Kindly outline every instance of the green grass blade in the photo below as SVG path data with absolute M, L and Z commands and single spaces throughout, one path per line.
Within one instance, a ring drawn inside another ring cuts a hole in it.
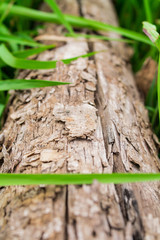
M 2 23 L 5 19 L 9 13 L 10 9 L 14 3 L 15 1 L 16 0 L 11 0 L 9 4 L 8 5 L 8 6 L 3 13 L 0 18 L 0 24 L 2 24 Z
M 36 48 L 26 50 L 22 51 L 17 51 L 13 53 L 14 56 L 20 58 L 26 58 L 33 55 L 38 54 L 46 50 L 47 50 L 51 49 L 55 47 L 55 45 L 47 45 L 47 46 Z M 1 68 L 7 65 L 1 58 L 0 61 L 0 68 Z
M 26 58 L 33 55 L 38 54 L 44 51 L 51 49 L 55 47 L 55 45 L 47 45 L 47 46 L 36 48 L 34 48 L 22 51 L 18 51 L 13 53 L 14 56 L 20 58 Z
M 51 8 L 53 11 L 54 12 L 56 13 L 58 17 L 60 22 L 64 25 L 71 35 L 74 36 L 75 34 L 71 26 L 67 20 L 66 20 L 64 15 L 61 11 L 57 4 L 56 4 L 55 0 L 45 0 Z
M 132 30 L 125 29 L 120 27 L 113 26 L 105 23 L 96 21 L 94 20 L 77 17 L 68 15 L 69 20 L 73 22 L 73 24 L 74 24 L 80 27 L 93 29 L 94 30 L 98 30 L 109 31 L 114 32 L 120 34 L 125 37 L 138 41 L 149 44 L 153 46 L 154 46 L 147 38 L 140 33 L 132 31 Z
M 0 34 L 9 35 L 11 35 L 11 33 L 7 27 L 5 26 L 7 25 L 1 24 L 0 25 Z
M 0 57 L 0 68 L 1 68 L 7 65 Z
M 149 2 L 149 0 L 143 0 L 144 8 L 145 10 L 146 20 L 151 23 L 153 22 L 152 14 L 151 9 Z
M 0 24 L 0 36 L 3 35 L 7 36 L 5 35 L 9 36 L 7 35 L 12 35 L 10 31 L 7 27 L 6 25 L 2 24 Z M 8 42 L 10 46 L 13 51 L 17 51 L 18 47 L 16 43 L 11 41 L 8 41 Z
M 148 110 L 153 113 L 155 112 L 155 109 L 149 106 L 145 106 L 147 110 Z
M 49 69 L 56 68 L 56 65 L 57 61 L 43 61 L 29 60 L 21 58 L 17 58 L 13 56 L 11 52 L 9 52 L 9 51 L 3 43 L 1 46 L 0 44 L 0 58 L 8 65 L 14 68 L 21 69 L 33 69 L 31 70 L 38 69 Z M 93 52 L 83 55 L 68 59 L 63 60 L 59 60 L 66 64 L 68 64 L 74 60 L 79 59 L 77 58 L 83 57 L 81 58 L 89 57 L 99 52 Z
M 75 60 L 79 58 L 83 58 L 90 57 L 101 52 L 103 52 L 107 50 L 102 51 L 104 50 L 101 51 L 97 51 L 91 52 L 87 54 L 81 55 L 82 56 L 75 57 L 68 59 L 61 60 L 63 63 L 68 64 Z
M 159 52 L 159 56 L 158 67 L 158 74 L 157 87 L 158 100 L 158 104 L 159 118 L 159 123 L 160 121 L 160 54 Z
M 151 125 L 152 123 L 152 129 L 154 127 L 156 120 L 158 116 L 159 109 L 158 108 L 158 102 L 156 107 L 157 108 L 155 108 L 153 113 L 152 116 Z
M 154 44 L 145 36 L 140 33 L 135 32 L 131 30 L 126 29 L 119 27 L 114 26 L 100 22 L 93 20 L 75 16 L 65 15 L 64 15 L 67 22 L 69 22 L 72 26 L 84 28 L 89 28 L 95 30 L 99 30 L 110 31 L 118 33 L 122 35 L 131 39 L 145 43 L 154 46 Z M 60 23 L 60 21 L 56 14 L 43 12 L 41 11 L 18 6 L 12 6 L 10 10 L 10 14 L 29 18 L 34 19 L 41 21 Z M 5 3 L 0 6 L 0 13 L 1 13 L 6 9 L 7 5 Z
M 156 22 L 156 24 L 160 25 L 160 19 L 157 19 Z
M 28 89 L 33 88 L 37 88 L 53 86 L 69 84 L 70 83 L 65 82 L 61 82 L 49 81 L 35 79 L 30 80 L 20 79 L 12 79 L 10 80 L 0 81 L 0 91 L 4 91 L 13 89 L 15 90 Z
M 152 107 L 155 107 L 157 102 L 157 85 L 156 87 L 157 79 L 157 74 L 155 74 L 155 76 L 150 87 L 149 91 L 148 91 L 145 103 L 145 105 Z
M 0 103 L 0 118 L 2 114 L 5 107 L 5 105 Z
M 70 36 L 75 37 L 75 38 L 80 37 L 88 39 L 93 39 L 97 40 L 96 39 L 100 40 L 115 41 L 130 43 L 131 43 L 135 42 L 132 40 L 120 38 L 112 38 L 101 35 L 97 35 L 83 34 L 76 34 L 76 36 L 72 36 L 71 34 L 66 34 L 66 36 Z
M 42 46 L 44 45 L 38 43 L 34 41 L 30 41 L 16 36 L 10 35 L 6 35 L 0 34 L 0 41 L 6 42 L 10 42 L 8 43 L 12 42 L 18 44 L 29 46 L 33 47 Z
M 9 173 L 7 174 L 3 173 L 5 174 L 0 174 L 0 186 L 8 186 L 19 185 L 50 184 L 60 185 L 75 184 L 92 184 L 94 180 L 96 180 L 101 183 L 112 183 L 119 184 L 132 182 L 136 182 L 153 181 L 160 180 L 160 173 L 144 173 L 138 174 L 124 173 L 102 174 L 11 174 Z

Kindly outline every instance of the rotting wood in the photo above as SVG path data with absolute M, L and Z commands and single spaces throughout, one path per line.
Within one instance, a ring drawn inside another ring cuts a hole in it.
M 1 172 L 46 173 L 59 173 L 70 172 L 74 173 L 113 172 L 158 172 L 160 167 L 147 114 L 136 88 L 133 76 L 129 66 L 125 60 L 127 55 L 125 45 L 119 42 L 106 43 L 102 42 L 92 43 L 72 41 L 54 50 L 45 52 L 38 55 L 39 60 L 59 59 L 72 57 L 86 53 L 90 50 L 107 50 L 106 52 L 100 53 L 90 59 L 79 59 L 67 66 L 59 62 L 56 70 L 22 71 L 18 78 L 35 78 L 51 80 L 70 81 L 72 85 L 22 91 L 16 91 L 13 96 L 12 103 L 9 108 L 7 121 L 0 136 L 1 152 Z M 10 240 L 33 239 L 84 240 L 89 239 L 106 240 L 133 240 L 138 239 L 155 240 L 160 238 L 159 226 L 160 222 L 159 191 L 160 184 L 158 182 L 148 183 L 112 185 L 95 183 L 91 185 L 61 187 L 53 186 L 37 186 L 1 188 L 0 213 L 0 239 Z M 61 8 L 68 13 L 79 14 L 116 25 L 117 23 L 113 7 L 109 0 L 92 1 L 88 0 L 77 1 L 73 0 L 60 1 Z M 59 34 L 61 27 L 56 28 L 48 24 L 47 33 Z
M 136 78 L 135 78 L 138 88 L 142 94 L 142 96 L 146 97 L 150 87 L 153 81 L 156 76 L 157 71 L 158 67 L 156 61 L 149 57 L 149 58 L 146 59 L 142 67 L 136 74 Z

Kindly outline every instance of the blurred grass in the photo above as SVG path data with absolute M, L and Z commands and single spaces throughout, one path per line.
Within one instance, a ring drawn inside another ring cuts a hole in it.
M 11 17 L 9 14 L 10 8 L 13 4 L 15 5 L 19 5 L 26 7 L 37 8 L 42 1 L 40 0 L 28 0 L 24 1 L 18 0 L 1 0 L 0 2 L 0 6 L 4 3 L 8 3 L 9 5 L 8 9 L 2 14 L 0 16 L 0 44 L 5 42 L 6 46 L 13 52 L 21 52 L 19 51 L 26 49 L 24 48 L 25 42 L 29 44 L 30 43 L 34 45 L 34 43 L 32 37 L 37 34 L 36 27 L 34 31 L 34 33 L 32 29 L 34 25 L 34 22 L 28 19 L 24 18 L 20 20 L 19 19 L 18 17 Z M 12 68 L 8 66 L 5 66 L 5 63 L 0 66 L 0 80 L 11 79 L 13 79 L 15 75 L 15 69 Z M 0 91 L 0 128 L 1 126 L 1 117 L 2 115 L 9 98 L 9 95 L 7 91 Z
M 120 26 L 129 29 L 142 33 L 142 22 L 145 21 L 155 24 L 157 27 L 158 32 L 160 32 L 160 25 L 156 25 L 157 22 L 160 17 L 160 0 L 142 0 L 144 1 L 134 0 L 127 1 L 121 0 L 116 0 L 114 1 L 118 16 Z M 151 86 L 147 96 L 145 100 L 147 110 L 148 108 L 150 121 L 154 131 L 160 140 L 160 125 L 158 108 L 157 83 L 157 75 L 153 77 L 153 82 Z M 141 68 L 146 58 L 150 57 L 158 63 L 158 53 L 157 49 L 153 48 L 152 46 L 146 45 L 137 41 L 132 44 L 134 50 L 134 54 L 131 60 L 133 70 L 136 72 Z
M 116 0 L 114 1 L 118 16 L 120 26 L 129 29 L 133 30 L 137 32 L 142 33 L 142 22 L 144 21 L 148 21 L 152 20 L 152 23 L 156 24 L 156 18 L 157 20 L 160 16 L 160 1 L 158 0 L 145 0 L 141 1 L 137 0 L 131 0 L 127 1 L 121 0 Z M 137 41 L 133 44 L 134 50 L 134 55 L 132 59 L 132 65 L 134 72 L 138 71 L 141 67 L 146 58 L 150 56 L 151 57 L 155 60 L 158 61 L 158 53 L 156 49 L 150 46 L 144 44 Z M 158 31 L 160 31 L 160 27 L 158 25 Z

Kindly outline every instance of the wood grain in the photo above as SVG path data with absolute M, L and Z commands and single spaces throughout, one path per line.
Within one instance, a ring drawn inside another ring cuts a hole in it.
M 72 40 L 54 50 L 47 51 L 38 55 L 37 60 L 53 60 L 73 57 L 84 54 L 92 50 L 107 50 L 89 59 L 85 58 L 76 60 L 69 65 L 58 62 L 56 69 L 45 70 L 23 71 L 19 72 L 19 78 L 37 78 L 41 79 L 71 82 L 70 86 L 62 86 L 13 92 L 6 122 L 0 136 L 1 158 L 1 172 L 40 173 L 101 173 L 124 172 L 158 172 L 160 168 L 159 160 L 148 118 L 147 112 L 144 107 L 137 90 L 131 69 L 126 60 L 126 46 L 119 42 L 96 42 L 92 43 L 82 42 Z M 160 182 L 116 185 L 112 184 L 100 184 L 95 181 L 92 185 L 65 186 L 61 187 L 53 186 L 40 186 L 14 187 L 0 188 L 0 239 L 11 240 L 31 239 L 40 240 L 87 240 L 117 240 L 155 240 L 160 238 L 159 223 L 160 223 L 159 190 Z M 111 1 L 107 0 L 92 1 L 86 0 L 79 1 L 73 0 L 58 1 L 63 11 L 76 15 L 80 14 L 84 16 L 117 25 L 117 19 Z M 64 31 L 63 27 L 48 23 L 45 34 L 58 35 Z

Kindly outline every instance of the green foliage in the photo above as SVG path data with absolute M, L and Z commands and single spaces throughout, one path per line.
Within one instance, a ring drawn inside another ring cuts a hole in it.
M 145 33 L 155 45 L 157 48 L 159 52 L 159 56 L 158 71 L 157 89 L 158 99 L 158 108 L 156 106 L 156 110 L 153 115 L 154 117 L 154 122 L 155 120 L 155 112 L 156 114 L 158 109 L 159 112 L 159 120 L 160 118 L 160 36 L 158 32 L 157 33 L 157 29 L 156 26 L 147 22 L 143 22 L 143 30 Z
M 157 47 L 159 50 L 159 44 L 157 44 L 157 43 L 159 36 L 159 32 L 158 34 L 156 26 L 148 22 L 144 21 L 143 24 L 143 30 L 144 32 L 150 39 Z
M 155 45 L 157 46 L 159 40 L 158 36 L 160 31 L 160 26 L 158 25 L 160 21 L 158 20 L 159 16 L 160 2 L 159 0 L 142 0 L 144 1 L 134 0 L 127 1 L 121 0 L 115 0 L 115 4 L 119 18 L 121 28 L 124 27 L 140 33 L 142 32 L 142 22 L 147 21 L 149 22 L 144 24 L 146 28 L 146 24 L 151 27 L 151 32 L 152 30 L 154 35 L 155 33 L 155 37 L 158 37 L 158 40 Z M 153 130 L 157 135 L 160 140 L 160 134 L 159 111 L 160 107 L 158 101 L 160 102 L 160 87 L 159 85 L 160 81 L 159 79 L 160 77 L 158 72 L 158 86 L 157 83 L 157 76 L 154 76 L 154 79 L 149 91 L 147 97 L 145 101 L 146 106 L 149 112 L 149 115 Z M 150 46 L 148 46 L 137 41 L 131 46 L 134 46 L 134 54 L 132 60 L 133 71 L 138 71 L 147 57 L 150 57 L 158 62 L 159 57 L 157 49 Z M 151 42 L 154 41 L 153 36 L 152 37 Z M 150 25 L 152 23 L 157 26 Z M 159 68 L 159 73 L 160 71 L 160 65 Z
M 36 1 L 30 0 L 25 1 L 17 0 L 1 0 L 0 3 L 0 8 L 4 3 L 7 6 L 5 10 L 1 12 L 0 17 L 0 43 L 5 43 L 5 46 L 7 46 L 15 57 L 21 58 L 25 58 L 31 55 L 36 54 L 51 48 L 51 46 L 45 46 L 41 44 L 34 41 L 32 37 L 38 32 L 35 29 L 34 34 L 30 29 L 31 25 L 33 25 L 33 22 L 28 20 L 27 18 L 19 20 L 18 16 L 12 17 L 10 15 L 10 11 L 12 6 L 16 4 L 21 4 L 21 6 L 28 7 L 36 7 L 37 5 L 40 1 L 34 0 Z M 9 78 L 14 78 L 15 73 L 15 69 L 13 68 L 7 67 L 5 66 L 8 65 L 8 61 L 6 64 L 2 59 L 4 55 L 3 51 L 0 51 L 2 58 L 0 58 L 0 80 L 11 79 Z M 2 91 L 2 83 L 0 86 L 0 119 L 7 103 L 9 96 L 8 92 L 6 91 Z M 33 49 L 24 50 L 24 46 L 33 47 L 37 47 Z M 8 83 L 4 81 L 3 81 L 3 87 L 5 82 L 6 85 Z M 11 86 L 8 86 L 8 90 L 9 88 Z M 24 33 L 27 32 L 27 34 Z
M 13 79 L 15 80 L 10 80 L 0 81 L 0 91 L 4 91 L 13 89 L 17 90 L 24 89 L 36 88 L 52 86 L 63 85 L 68 84 L 70 84 L 66 82 L 62 82 L 48 81 L 35 79 L 33 80 L 17 79 Z
M 121 0 L 115 0 L 115 4 L 119 18 L 120 26 L 126 28 L 130 29 L 137 32 L 142 33 L 142 23 L 143 21 L 147 21 L 151 23 L 156 23 L 157 18 L 159 18 L 160 1 L 158 0 L 145 0 L 141 1 L 137 0 L 131 0 L 127 1 Z M 151 57 L 155 60 L 157 61 L 158 59 L 158 55 L 156 49 L 148 46 L 138 41 L 134 43 L 134 54 L 132 60 L 133 71 L 138 71 L 141 67 L 146 58 L 150 56 Z M 158 31 L 160 30 L 158 26 Z
M 33 55 L 39 54 L 44 51 L 47 50 L 52 49 L 56 46 L 54 45 L 47 45 L 45 46 L 41 46 L 43 47 L 29 49 L 21 51 L 13 52 L 13 54 L 15 57 L 22 58 L 26 58 Z
M 83 38 L 93 40 L 99 39 L 98 40 L 115 41 L 130 43 L 133 43 L 134 41 L 129 39 L 119 38 L 112 38 L 101 35 L 85 34 L 78 34 L 77 32 L 77 34 L 73 36 L 74 35 L 68 34 L 64 34 L 67 36 L 71 36 L 77 38 L 78 36 L 81 40 Z
M 150 1 L 148 0 L 143 0 L 144 8 L 146 19 L 148 22 L 152 23 L 153 21 L 152 13 L 150 5 Z
M 146 43 L 152 46 L 154 46 L 143 34 L 132 30 L 114 26 L 104 23 L 89 19 L 87 19 L 80 17 L 68 15 L 64 15 L 65 18 L 67 22 L 71 25 L 75 27 L 86 28 L 86 29 L 99 30 L 110 31 L 118 33 L 125 37 L 141 42 Z M 40 21 L 51 22 L 57 23 L 61 23 L 57 14 L 42 12 L 42 11 L 30 9 L 19 6 L 12 6 L 10 10 L 10 14 L 14 16 L 25 17 L 26 17 Z M 0 13 L 4 11 L 7 7 L 7 4 L 2 4 L 0 7 Z
M 0 41 L 6 42 L 10 43 L 10 42 L 23 45 L 27 46 L 36 47 L 42 46 L 42 44 L 36 43 L 38 42 L 28 40 L 20 37 L 9 35 L 5 35 L 1 34 L 0 37 Z

